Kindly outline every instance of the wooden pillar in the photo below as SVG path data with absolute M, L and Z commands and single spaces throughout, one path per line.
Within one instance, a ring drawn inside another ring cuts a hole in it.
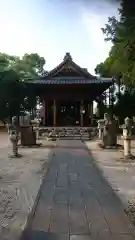
M 45 101 L 43 102 L 44 106 L 44 114 L 43 123 L 45 126 L 46 122 L 46 102 Z
M 56 105 L 56 101 L 54 99 L 53 104 L 53 126 L 56 127 L 56 110 L 57 112 Z
M 90 124 L 90 120 L 91 112 L 90 106 L 91 108 L 91 106 L 88 102 L 88 110 L 87 114 L 88 118 L 88 124 Z
M 48 124 L 48 101 L 46 101 L 45 104 L 45 118 L 46 116 L 45 121 L 47 127 Z
M 92 100 L 91 107 L 91 124 L 93 124 L 93 102 Z
M 82 128 L 83 126 L 83 100 L 81 100 L 80 105 L 80 124 Z

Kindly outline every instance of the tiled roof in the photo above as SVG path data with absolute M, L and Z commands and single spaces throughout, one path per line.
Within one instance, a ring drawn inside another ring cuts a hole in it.
M 79 79 L 75 78 L 58 78 L 56 79 L 41 79 L 29 80 L 28 83 L 33 84 L 43 84 L 43 85 L 45 84 L 50 85 L 55 84 L 53 85 L 57 84 L 55 85 L 64 84 L 98 84 L 103 83 L 110 84 L 112 83 L 112 79 L 110 78 L 103 78 L 89 79 L 81 78 L 83 79 L 77 78 Z

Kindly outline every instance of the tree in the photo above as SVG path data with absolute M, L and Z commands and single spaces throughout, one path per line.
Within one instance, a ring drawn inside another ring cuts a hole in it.
M 43 74 L 44 72 L 45 59 L 42 57 L 41 57 L 36 53 L 32 54 L 25 54 L 22 59 L 22 62 L 28 66 L 34 71 L 35 75 L 39 75 L 38 76 Z
M 7 54 L 3 53 L 0 53 L 0 71 L 6 70 L 8 69 L 12 69 L 16 71 L 18 75 L 21 80 L 26 80 L 29 78 L 33 78 L 33 77 L 41 75 L 44 71 L 45 60 L 42 56 L 41 58 L 37 53 L 27 54 L 23 54 L 25 55 L 21 58 L 20 58 L 16 56 L 11 56 Z
M 124 118 L 128 116 L 130 117 L 135 116 L 135 91 L 134 91 L 130 89 L 127 90 L 123 93 L 121 93 L 120 101 L 117 102 L 114 108 L 114 111 L 117 116 L 119 116 L 119 120 L 122 122 Z M 127 107 L 124 106 L 129 106 Z
M 8 117 L 8 116 L 12 117 L 14 115 L 18 115 L 20 111 L 21 106 L 30 108 L 30 104 L 32 108 L 35 103 L 36 96 L 32 95 L 32 96 L 26 91 L 25 82 L 28 79 L 30 79 L 39 75 L 44 71 L 44 67 L 45 61 L 43 57 L 41 57 L 37 54 L 26 54 L 21 58 L 20 58 L 16 56 L 11 56 L 7 54 L 3 53 L 0 53 L 0 110 L 1 108 L 0 114 L 0 118 L 3 119 Z M 27 96 L 27 104 L 25 100 Z
M 23 101 L 24 95 L 24 90 L 25 88 L 24 83 L 19 80 L 19 77 L 16 71 L 12 69 L 7 69 L 5 70 L 0 72 L 0 110 L 1 108 L 0 114 L 0 118 L 3 119 L 8 117 L 9 115 L 10 117 L 14 115 L 19 114 L 20 105 Z
M 115 76 L 115 79 L 117 79 L 117 84 L 121 79 L 121 83 L 124 84 L 126 91 L 123 93 L 119 91 L 119 98 L 118 96 L 119 101 L 117 101 L 115 108 L 116 113 L 124 117 L 130 115 L 134 113 L 134 108 L 135 94 L 133 90 L 135 87 L 135 3 L 130 0 L 121 0 L 120 3 L 119 13 L 120 17 L 119 21 L 114 17 L 109 17 L 108 22 L 102 30 L 105 35 L 105 41 L 111 41 L 113 45 L 110 51 L 108 58 L 103 62 L 97 65 L 94 71 L 101 76 L 107 77 L 110 76 Z M 130 104 L 130 108 L 125 108 L 126 104 Z
M 111 41 L 112 43 L 116 43 L 118 39 L 117 38 L 117 30 L 119 27 L 119 21 L 113 16 L 108 18 L 108 23 L 104 25 L 106 26 L 103 28 L 101 28 L 102 31 L 105 36 L 106 34 L 105 41 Z
M 123 83 L 127 85 L 128 87 L 132 85 L 133 87 L 135 84 L 135 20 L 135 5 L 133 1 L 121 0 L 121 3 L 119 11 L 120 16 L 120 20 L 119 21 L 114 17 L 109 17 L 108 22 L 102 30 L 105 35 L 105 39 L 106 41 L 110 41 L 114 44 L 113 45 L 110 51 L 109 58 L 102 63 L 102 68 L 98 69 L 102 75 L 104 73 L 103 70 L 106 69 L 106 65 L 108 64 L 108 60 L 111 64 L 109 66 L 109 70 L 111 74 L 117 76 L 120 72 L 122 76 Z

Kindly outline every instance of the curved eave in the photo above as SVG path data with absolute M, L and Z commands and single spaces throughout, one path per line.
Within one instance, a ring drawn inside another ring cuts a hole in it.
M 85 78 L 80 79 L 79 77 L 79 79 L 75 78 L 77 79 L 69 78 L 58 78 L 56 79 L 40 79 L 30 80 L 26 82 L 26 84 L 39 85 L 77 85 L 75 84 L 83 85 L 96 84 L 96 85 L 98 84 L 109 85 L 109 86 L 113 84 L 113 82 L 111 78 L 105 78 L 89 79 L 83 79 Z

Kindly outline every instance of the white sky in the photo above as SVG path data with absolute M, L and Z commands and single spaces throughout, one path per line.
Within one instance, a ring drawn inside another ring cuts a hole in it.
M 5 52 L 9 54 L 21 56 L 26 53 L 36 52 L 45 58 L 46 62 L 45 69 L 49 70 L 58 65 L 63 59 L 66 52 L 70 52 L 74 61 L 82 67 L 86 67 L 92 73 L 94 73 L 94 69 L 98 63 L 105 60 L 107 56 L 111 45 L 108 43 L 104 42 L 104 38 L 101 29 L 107 22 L 108 16 L 117 15 L 117 6 L 109 4 L 105 0 L 101 1 L 95 0 L 96 1 L 78 0 L 4 0 L 0 0 L 0 52 Z

